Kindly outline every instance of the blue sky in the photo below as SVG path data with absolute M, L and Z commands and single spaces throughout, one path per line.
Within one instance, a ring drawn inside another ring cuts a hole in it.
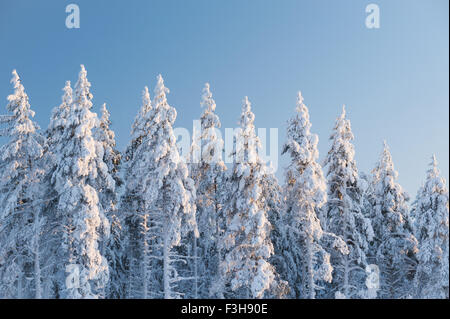
M 0 5 L 0 99 L 3 113 L 7 95 L 13 92 L 9 83 L 12 69 L 16 68 L 21 76 L 39 124 L 46 129 L 52 108 L 60 103 L 61 90 L 66 80 L 76 81 L 80 63 L 86 65 L 94 96 L 95 112 L 104 101 L 109 107 L 119 148 L 123 150 L 128 142 L 130 127 L 140 104 L 142 88 L 147 84 L 153 92 L 156 75 L 161 73 L 171 91 L 168 102 L 178 110 L 177 126 L 189 128 L 201 112 L 199 101 L 204 83 L 209 82 L 217 104 L 217 111 L 224 127 L 236 127 L 243 97 L 248 95 L 256 114 L 256 127 L 279 128 L 280 149 L 285 137 L 285 124 L 295 108 L 296 92 L 301 89 L 310 113 L 313 132 L 319 135 L 319 149 L 322 159 L 330 146 L 328 138 L 342 104 L 346 104 L 355 137 L 356 159 L 360 170 L 370 172 L 379 156 L 384 138 L 390 146 L 400 183 L 413 197 L 423 179 L 432 154 L 436 153 L 444 178 L 449 178 L 449 81 L 448 0 L 406 1 L 360 1 L 242 0 L 80 1 L 43 1 L 1 0 Z M 81 29 L 67 29 L 65 8 L 70 2 L 79 5 L 81 16 Z M 365 8 L 371 2 L 380 7 L 380 29 L 365 28 Z M 280 158 L 278 173 L 279 178 L 288 159 Z

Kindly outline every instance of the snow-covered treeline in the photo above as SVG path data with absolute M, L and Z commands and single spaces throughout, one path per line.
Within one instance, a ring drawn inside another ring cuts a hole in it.
M 231 166 L 223 162 L 224 141 L 217 132 L 221 125 L 209 84 L 205 85 L 200 103 L 203 108 L 200 131 L 194 133 L 188 158 L 183 158 L 177 146 L 173 126 L 178 113 L 168 102 L 168 90 L 159 74 L 152 96 L 146 86 L 131 131 L 131 139 L 124 153 L 117 150 L 106 104 L 100 106 L 100 118 L 94 111 L 86 69 L 82 66 L 74 88 L 69 81 L 65 83 L 61 104 L 53 109 L 48 128 L 43 132 L 33 120 L 34 114 L 17 71 L 12 72 L 13 93 L 7 97 L 7 114 L 0 116 L 1 134 L 7 140 L 0 150 L 0 298 L 449 298 L 449 194 L 434 156 L 415 200 L 408 206 L 409 197 L 399 184 L 389 148 L 385 141 L 379 160 L 370 175 L 357 170 L 351 125 L 344 107 L 330 135 L 330 148 L 323 163 L 318 162 L 318 137 L 312 132 L 308 109 L 300 92 L 294 114 L 287 124 L 287 137 L 281 152 L 291 160 L 285 170 L 285 182 L 280 186 L 271 166 L 262 159 L 250 101 L 246 96 L 243 100 L 239 128 L 235 131 Z

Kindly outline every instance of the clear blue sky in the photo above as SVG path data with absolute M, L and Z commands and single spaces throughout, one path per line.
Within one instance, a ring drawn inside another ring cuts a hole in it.
M 142 88 L 147 85 L 153 90 L 156 75 L 161 73 L 171 91 L 168 102 L 179 110 L 176 125 L 189 128 L 200 113 L 199 101 L 203 84 L 209 81 L 217 104 L 217 111 L 224 127 L 235 127 L 239 117 L 242 97 L 248 95 L 253 105 L 257 127 L 276 127 L 280 129 L 279 146 L 285 139 L 285 122 L 293 113 L 297 91 L 301 90 L 310 111 L 313 132 L 319 135 L 319 148 L 322 159 L 329 147 L 328 138 L 342 104 L 346 104 L 355 136 L 356 159 L 360 170 L 369 172 L 380 155 L 383 138 L 389 142 L 401 185 L 414 197 L 423 178 L 432 153 L 436 153 L 442 173 L 448 182 L 449 150 L 449 25 L 447 0 L 395 1 L 230 0 L 92 1 L 42 1 L 0 0 L 0 94 L 3 113 L 7 95 L 12 92 L 9 82 L 12 69 L 16 68 L 21 76 L 39 124 L 46 129 L 52 107 L 59 105 L 65 80 L 75 81 L 81 64 L 85 64 L 94 96 L 95 112 L 104 101 L 109 107 L 119 147 L 122 151 L 128 142 L 131 124 L 140 105 Z M 78 3 L 81 13 L 81 29 L 67 29 L 65 8 L 68 3 Z M 366 17 L 365 8 L 368 3 L 379 4 L 381 23 L 380 29 L 367 29 L 364 22 Z M 280 178 L 287 158 L 282 158 L 278 172 Z

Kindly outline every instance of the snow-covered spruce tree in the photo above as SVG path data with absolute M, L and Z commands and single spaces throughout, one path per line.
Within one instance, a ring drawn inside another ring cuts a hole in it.
M 105 296 L 109 298 L 119 298 L 125 295 L 124 248 L 124 235 L 122 228 L 124 223 L 122 214 L 117 210 L 117 191 L 122 183 L 119 173 L 121 158 L 120 152 L 116 149 L 115 134 L 110 128 L 111 124 L 110 115 L 104 103 L 101 108 L 101 117 L 97 127 L 95 128 L 94 135 L 97 141 L 102 145 L 103 155 L 103 162 L 107 165 L 108 173 L 106 176 L 113 179 L 115 187 L 105 187 L 105 183 L 100 183 L 97 187 L 100 202 L 108 219 L 111 228 L 110 234 L 101 245 L 101 253 L 105 256 L 110 267 L 110 279 L 106 287 Z M 113 181 L 108 181 L 107 185 L 112 185 Z
M 417 198 L 414 204 L 413 211 L 415 219 L 415 234 L 419 242 L 418 265 L 415 277 L 415 298 L 449 299 L 449 195 L 446 185 L 446 181 L 440 175 L 435 156 L 433 156 L 427 175 L 425 183 L 418 191 Z
M 97 298 L 108 281 L 109 271 L 106 259 L 101 255 L 98 244 L 102 240 L 99 235 L 100 228 L 103 234 L 107 233 L 109 225 L 102 206 L 99 200 L 96 188 L 100 186 L 110 189 L 114 189 L 114 179 L 109 175 L 107 166 L 103 161 L 103 146 L 93 138 L 92 130 L 97 124 L 96 114 L 91 112 L 92 102 L 92 96 L 86 70 L 82 64 L 78 80 L 75 87 L 75 92 L 60 143 L 53 149 L 57 162 L 51 181 L 52 185 L 58 196 L 56 211 L 57 216 L 60 220 L 61 243 L 58 250 L 62 258 L 60 268 L 63 273 L 66 269 L 68 274 L 64 282 L 59 284 L 61 298 Z
M 145 298 L 158 297 L 163 288 L 157 285 L 156 278 L 163 275 L 156 274 L 155 269 L 159 262 L 157 259 L 150 260 L 150 256 L 149 245 L 151 245 L 148 225 L 149 223 L 149 213 L 145 208 L 145 200 L 143 190 L 143 176 L 146 172 L 145 163 L 145 159 L 136 154 L 145 137 L 150 133 L 150 127 L 153 116 L 153 110 L 149 92 L 147 87 L 145 87 L 142 94 L 142 104 L 132 126 L 131 135 L 131 141 L 126 150 L 124 158 L 124 188 L 120 203 L 120 212 L 124 221 L 123 228 L 124 232 L 125 264 L 125 272 L 126 278 L 125 286 L 126 290 L 125 294 L 126 298 Z M 152 274 L 155 278 L 151 278 Z
M 46 132 L 49 147 L 53 147 L 54 144 L 58 144 L 61 140 L 67 123 L 67 119 L 69 115 L 71 105 L 73 101 L 73 92 L 70 81 L 66 81 L 65 86 L 63 89 L 62 103 L 58 106 L 53 109 L 52 112 L 49 125 Z
M 185 262 L 181 263 L 177 270 L 179 276 L 191 278 L 193 280 L 186 280 L 178 283 L 178 290 L 183 292 L 183 298 L 190 299 L 199 299 L 203 294 L 204 288 L 201 283 L 204 280 L 208 279 L 204 278 L 201 272 L 199 272 L 199 268 L 203 268 L 203 261 L 200 256 L 203 254 L 199 251 L 198 244 L 199 244 L 197 235 L 200 236 L 200 233 L 190 232 L 187 236 L 183 238 L 179 245 L 175 249 L 179 256 L 185 256 Z M 200 135 L 195 125 L 193 128 L 193 134 L 191 142 L 190 150 L 185 159 L 188 170 L 188 175 L 193 181 L 195 189 L 197 189 L 196 176 L 199 175 L 200 171 L 198 171 L 200 155 Z M 196 208 L 196 221 L 198 226 L 198 217 L 197 205 Z M 208 295 L 207 290 L 205 296 Z
M 166 95 L 169 91 L 165 86 L 161 75 L 158 75 L 152 111 L 153 115 L 149 124 L 149 131 L 136 151 L 135 157 L 140 159 L 135 169 L 141 171 L 136 183 L 138 189 L 142 191 L 142 205 L 143 213 L 142 226 L 144 230 L 142 237 L 144 247 L 142 259 L 145 266 L 152 265 L 160 266 L 149 268 L 148 278 L 142 278 L 143 282 L 148 280 L 156 287 L 161 287 L 160 290 L 152 290 L 154 297 L 174 298 L 183 297 L 183 291 L 177 291 L 177 285 L 180 281 L 192 279 L 180 276 L 177 268 L 180 264 L 186 262 L 185 256 L 180 256 L 175 248 L 186 241 L 181 241 L 192 231 L 198 236 L 195 213 L 195 189 L 193 181 L 188 176 L 188 169 L 179 154 L 172 126 L 176 118 L 176 110 L 168 104 Z
M 107 109 L 104 103 L 101 108 L 101 117 L 98 123 L 98 127 L 95 128 L 94 133 L 95 139 L 101 144 L 103 152 L 102 157 L 103 161 L 107 166 L 108 173 L 107 177 L 113 179 L 116 186 L 121 186 L 121 180 L 119 176 L 119 170 L 121 159 L 121 153 L 116 149 L 115 134 L 110 128 L 111 122 L 109 118 L 110 114 Z M 116 210 L 117 202 L 117 197 L 115 188 L 100 188 L 99 190 L 98 188 L 100 201 L 105 211 L 112 211 Z M 104 185 L 99 185 L 99 187 L 104 187 Z M 113 183 L 111 180 L 109 184 Z
M 47 146 L 44 153 L 43 160 L 43 165 L 45 172 L 42 182 L 42 190 L 44 191 L 43 202 L 43 214 L 46 220 L 45 225 L 46 229 L 42 234 L 44 242 L 50 243 L 45 257 L 48 262 L 47 266 L 49 275 L 45 277 L 44 288 L 46 298 L 59 298 L 64 283 L 65 277 L 64 270 L 62 270 L 60 264 L 63 259 L 60 243 L 63 229 L 62 230 L 61 217 L 57 215 L 58 195 L 52 184 L 52 175 L 58 164 L 56 154 L 58 149 L 65 143 L 64 134 L 66 130 L 67 122 L 73 100 L 73 92 L 70 81 L 66 81 L 63 91 L 62 101 L 60 105 L 55 107 L 52 111 L 49 125 L 45 133 L 47 140 Z
M 329 286 L 328 297 L 332 298 L 338 292 L 347 298 L 357 298 L 360 293 L 366 290 L 364 282 L 367 263 L 366 253 L 369 248 L 369 244 L 373 239 L 373 231 L 370 219 L 364 216 L 361 208 L 363 192 L 360 185 L 356 163 L 354 159 L 354 148 L 351 142 L 354 138 L 351 128 L 350 120 L 346 119 L 345 107 L 343 107 L 342 114 L 337 120 L 331 136 L 332 145 L 324 161 L 324 167 L 328 167 L 327 175 L 328 191 L 327 195 L 328 199 L 321 220 L 324 229 L 341 237 L 347 245 L 350 254 L 331 253 L 331 260 L 333 271 L 333 281 Z
M 407 205 L 408 196 L 396 181 L 398 174 L 395 170 L 391 155 L 385 142 L 383 151 L 379 162 L 373 171 L 373 176 L 372 180 L 374 192 L 371 200 L 371 204 L 373 209 L 372 216 L 372 224 L 374 231 L 374 243 L 373 252 L 376 263 L 380 271 L 380 283 L 379 298 L 407 298 L 413 295 L 412 284 L 415 272 L 417 247 L 417 241 L 414 236 Z
M 142 104 L 140 109 L 132 125 L 131 136 L 131 141 L 126 150 L 124 158 L 125 163 L 132 162 L 135 157 L 134 154 L 142 142 L 143 138 L 148 134 L 149 130 L 149 126 L 151 122 L 152 109 L 152 105 L 149 91 L 147 86 L 145 86 L 142 95 Z
M 42 298 L 42 267 L 44 263 L 41 257 L 42 247 L 41 232 L 44 221 L 36 187 L 40 182 L 43 173 L 40 164 L 44 151 L 45 139 L 36 131 L 40 128 L 31 120 L 35 113 L 30 108 L 29 100 L 17 72 L 13 69 L 11 82 L 14 87 L 14 94 L 8 96 L 8 103 L 7 108 L 9 114 L 0 116 L 0 123 L 6 125 L 0 135 L 8 138 L 6 144 L 1 147 L 0 168 L 0 285 L 0 298 Z
M 317 135 L 311 133 L 308 109 L 303 102 L 303 97 L 299 91 L 297 99 L 296 115 L 288 122 L 287 139 L 282 152 L 290 155 L 291 161 L 286 171 L 285 200 L 286 209 L 284 219 L 286 234 L 284 253 L 286 263 L 288 280 L 291 290 L 291 297 L 310 299 L 315 298 L 320 282 L 331 282 L 333 269 L 330 262 L 330 255 L 322 245 L 323 237 L 331 237 L 332 248 L 344 254 L 348 252 L 347 248 L 340 238 L 324 232 L 316 213 L 326 202 L 326 186 L 321 167 L 317 162 L 318 156 L 317 144 L 318 140 Z
M 268 219 L 272 227 L 270 233 L 271 241 L 273 245 L 274 251 L 268 262 L 275 267 L 275 280 L 273 281 L 269 291 L 268 290 L 265 297 L 279 299 L 285 298 L 289 295 L 290 291 L 289 285 L 287 281 L 288 278 L 287 273 L 288 268 L 283 257 L 283 252 L 286 241 L 286 227 L 283 221 L 284 208 L 283 191 L 275 175 L 271 166 L 268 166 L 265 174 L 261 181 L 262 183 L 262 195 L 265 199 L 267 209 Z
M 196 189 L 196 215 L 199 234 L 199 238 L 192 237 L 193 246 L 192 251 L 193 258 L 191 267 L 194 280 L 192 297 L 197 298 L 207 298 L 211 296 L 210 291 L 211 285 L 218 271 L 219 259 L 217 246 L 218 236 L 218 224 L 217 219 L 223 203 L 220 201 L 219 189 L 223 184 L 226 167 L 222 158 L 222 154 L 224 142 L 216 130 L 219 129 L 221 124 L 219 118 L 215 113 L 216 104 L 212 97 L 210 90 L 210 86 L 207 82 L 204 88 L 201 103 L 201 107 L 205 108 L 200 120 L 201 124 L 199 134 L 194 134 L 193 139 L 190 156 L 188 160 L 189 175 L 193 179 Z
M 164 298 L 178 298 L 184 295 L 184 291 L 176 291 L 176 286 L 180 281 L 191 280 L 192 278 L 180 276 L 177 268 L 180 267 L 180 263 L 186 263 L 186 256 L 180 256 L 177 252 L 181 250 L 179 246 L 185 243 L 182 239 L 187 237 L 190 232 L 197 239 L 198 233 L 196 221 L 195 192 L 194 182 L 188 175 L 188 170 L 179 153 L 172 127 L 177 115 L 176 110 L 168 104 L 166 96 L 169 91 L 165 86 L 161 75 L 158 75 L 154 95 L 154 117 L 150 126 L 150 133 L 143 141 L 139 154 L 146 158 L 150 173 L 146 176 L 144 193 L 146 197 L 146 210 L 151 212 L 152 223 L 154 227 L 150 231 L 156 238 L 160 245 L 153 245 L 153 250 L 161 250 L 155 256 L 162 256 L 162 279 Z
M 267 290 L 271 287 L 275 277 L 275 271 L 273 267 L 268 261 L 273 253 L 273 246 L 270 239 L 271 226 L 268 220 L 266 202 L 263 196 L 262 181 L 266 172 L 266 165 L 261 159 L 257 152 L 260 142 L 255 132 L 254 121 L 254 115 L 251 111 L 251 106 L 246 96 L 243 102 L 240 127 L 235 137 L 235 144 L 234 161 L 229 183 L 230 198 L 224 209 L 225 223 L 226 227 L 219 244 L 223 256 L 220 267 L 220 285 L 223 290 L 222 295 L 228 298 L 262 298 Z

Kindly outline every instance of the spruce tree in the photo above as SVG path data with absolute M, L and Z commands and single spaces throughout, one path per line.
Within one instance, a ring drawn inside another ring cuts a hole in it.
M 219 118 L 215 113 L 216 105 L 211 93 L 209 84 L 207 82 L 204 88 L 201 102 L 201 106 L 204 110 L 200 121 L 201 123 L 199 135 L 194 134 L 191 149 L 191 153 L 188 164 L 190 176 L 194 181 L 196 189 L 196 206 L 197 210 L 196 215 L 199 234 L 199 238 L 192 238 L 193 244 L 193 274 L 195 278 L 193 297 L 206 298 L 210 296 L 210 289 L 212 285 L 212 281 L 217 273 L 219 261 L 218 258 L 218 229 L 219 225 L 218 221 L 219 213 L 223 204 L 220 199 L 219 189 L 223 184 L 226 167 L 222 158 L 222 154 L 224 142 L 217 132 L 221 125 Z
M 121 158 L 120 152 L 116 149 L 115 134 L 111 129 L 110 115 L 104 102 L 101 108 L 101 117 L 97 127 L 95 129 L 94 134 L 96 139 L 102 146 L 103 155 L 100 154 L 107 168 L 107 176 L 114 180 L 114 188 L 110 187 L 106 187 L 105 183 L 100 183 L 97 188 L 100 202 L 109 221 L 110 227 L 110 236 L 106 236 L 105 240 L 101 246 L 102 253 L 106 258 L 110 267 L 110 278 L 105 291 L 105 296 L 111 298 L 117 298 L 125 295 L 125 277 L 124 236 L 123 227 L 124 223 L 123 216 L 118 210 L 118 189 L 122 183 L 119 173 Z M 104 235 L 108 235 L 107 231 Z
M 323 164 L 327 167 L 328 199 L 324 209 L 325 213 L 321 223 L 327 231 L 342 237 L 349 250 L 349 254 L 331 253 L 331 260 L 333 268 L 333 279 L 328 292 L 330 298 L 338 292 L 348 298 L 354 298 L 365 289 L 364 284 L 366 267 L 368 263 L 366 256 L 369 248 L 369 244 L 373 239 L 373 231 L 370 220 L 363 215 L 363 211 L 361 207 L 363 192 L 360 185 L 356 163 L 354 159 L 354 148 L 351 142 L 354 138 L 350 122 L 346 117 L 345 107 L 343 107 L 342 114 L 337 120 L 331 136 L 332 145 Z
M 309 120 L 309 114 L 300 91 L 297 97 L 296 115 L 288 122 L 287 139 L 282 152 L 290 155 L 291 161 L 285 173 L 286 183 L 284 191 L 286 209 L 284 219 L 286 234 L 284 253 L 286 264 L 288 280 L 290 285 L 292 297 L 311 299 L 316 298 L 316 290 L 320 288 L 320 284 L 324 282 L 331 282 L 333 269 L 330 262 L 330 254 L 324 249 L 324 235 L 332 235 L 324 233 L 316 213 L 325 203 L 327 198 L 325 181 L 321 167 L 317 161 L 318 157 L 318 137 L 310 132 L 311 124 Z M 332 247 L 343 253 L 348 253 L 346 246 L 340 239 L 332 236 Z
M 37 191 L 43 173 L 40 165 L 44 151 L 45 139 L 38 133 L 39 127 L 32 119 L 35 113 L 31 110 L 28 97 L 17 73 L 13 69 L 11 82 L 14 88 L 14 93 L 8 96 L 7 109 L 10 113 L 0 117 L 0 123 L 6 126 L 1 132 L 1 136 L 7 137 L 8 141 L 0 149 L 0 243 L 0 298 L 42 298 L 42 273 L 41 268 L 44 262 L 42 258 L 42 243 L 41 233 L 44 221 Z
M 183 296 L 183 292 L 177 289 L 178 282 L 193 279 L 180 276 L 178 269 L 179 263 L 187 262 L 185 256 L 179 256 L 176 247 L 183 243 L 182 238 L 184 238 L 191 232 L 198 236 L 195 217 L 195 187 L 193 181 L 188 176 L 188 170 L 178 151 L 172 126 L 176 118 L 176 110 L 168 104 L 166 95 L 169 91 L 165 86 L 161 74 L 157 79 L 152 114 L 148 128 L 149 132 L 143 139 L 136 151 L 135 157 L 140 160 L 135 163 L 139 175 L 135 181 L 136 188 L 142 193 L 141 225 L 143 232 L 141 238 L 143 246 L 142 257 L 144 267 L 157 266 L 148 268 L 147 275 L 141 280 L 153 285 L 152 292 L 154 297 L 174 298 Z
M 435 156 L 433 156 L 432 161 L 428 170 L 425 183 L 418 191 L 417 198 L 414 204 L 413 212 L 415 219 L 415 234 L 419 242 L 419 250 L 417 257 L 419 262 L 415 276 L 415 297 L 419 298 L 444 299 L 449 299 L 449 194 L 446 185 L 446 181 L 440 175 Z
M 111 122 L 109 118 L 110 114 L 107 109 L 104 103 L 101 108 L 101 117 L 98 123 L 98 127 L 95 128 L 94 133 L 95 139 L 99 142 L 102 147 L 100 150 L 104 154 L 99 154 L 102 158 L 104 163 L 106 164 L 107 172 L 106 176 L 113 179 L 113 181 L 108 181 L 108 184 L 114 184 L 117 188 L 122 184 L 119 174 L 121 156 L 120 152 L 116 149 L 115 134 L 110 128 Z M 102 188 L 98 190 L 100 194 L 100 200 L 103 207 L 106 211 L 112 211 L 117 209 L 117 193 L 115 188 L 101 187 L 105 185 L 98 185 Z
M 126 280 L 126 298 L 143 298 L 156 297 L 150 292 L 162 290 L 162 287 L 155 286 L 149 287 L 153 282 L 154 285 L 156 280 L 151 278 L 151 270 L 152 266 L 148 258 L 144 259 L 144 256 L 149 256 L 148 247 L 149 243 L 144 240 L 145 235 L 148 230 L 147 224 L 148 214 L 145 209 L 144 205 L 145 201 L 143 194 L 142 175 L 145 172 L 144 167 L 144 159 L 136 155 L 137 152 L 144 138 L 149 134 L 151 121 L 153 117 L 152 105 L 148 88 L 146 86 L 142 93 L 142 104 L 132 126 L 131 135 L 131 141 L 126 150 L 124 156 L 124 186 L 123 193 L 120 200 L 120 210 L 123 220 L 124 244 L 124 264 Z
M 57 201 L 56 214 L 60 221 L 61 243 L 59 248 L 62 258 L 60 268 L 67 270 L 68 274 L 60 285 L 62 298 L 98 298 L 107 283 L 109 275 L 109 270 L 106 260 L 100 252 L 99 243 L 103 240 L 100 236 L 100 230 L 104 233 L 108 233 L 109 225 L 99 198 L 97 188 L 100 183 L 110 189 L 114 189 L 114 181 L 108 173 L 107 167 L 103 160 L 103 146 L 94 139 L 92 131 L 98 120 L 96 114 L 91 112 L 92 104 L 92 96 L 86 70 L 82 64 L 78 80 L 75 87 L 75 92 L 68 116 L 61 143 L 55 147 L 55 155 L 57 164 L 52 176 L 51 182 L 58 197 Z
M 220 246 L 223 256 L 220 267 L 220 281 L 226 298 L 262 298 L 267 290 L 269 290 L 275 278 L 275 268 L 268 262 L 273 252 L 273 246 L 270 239 L 271 226 L 268 219 L 267 207 L 263 192 L 263 185 L 262 181 L 266 173 L 267 167 L 258 154 L 258 149 L 260 142 L 255 132 L 254 121 L 254 115 L 251 110 L 251 105 L 247 97 L 244 98 L 240 123 L 240 128 L 235 137 L 235 147 L 233 168 L 230 177 L 228 190 L 230 198 L 224 210 L 225 225 L 224 233 L 221 237 Z
M 53 186 L 52 180 L 52 176 L 58 164 L 57 154 L 59 149 L 66 143 L 64 135 L 67 129 L 68 119 L 73 101 L 73 92 L 70 81 L 66 81 L 63 91 L 62 101 L 60 105 L 53 108 L 48 127 L 45 133 L 47 140 L 47 146 L 44 155 L 45 174 L 42 183 L 42 188 L 45 193 L 44 199 L 44 215 L 46 219 L 46 230 L 43 235 L 45 241 L 51 243 L 46 255 L 49 264 L 48 266 L 50 275 L 45 278 L 46 296 L 49 298 L 61 298 L 60 293 L 63 289 L 65 277 L 64 270 L 62 272 L 60 263 L 63 258 L 62 251 L 60 243 L 62 238 L 63 228 L 61 216 L 57 214 L 58 199 L 58 194 Z
M 61 141 L 70 111 L 70 108 L 73 101 L 73 92 L 70 81 L 66 81 L 65 86 L 63 89 L 62 103 L 58 106 L 53 109 L 52 112 L 49 125 L 46 132 L 48 143 L 51 147 Z
M 373 253 L 378 267 L 380 271 L 380 292 L 379 296 L 382 298 L 407 298 L 412 296 L 412 283 L 416 265 L 417 241 L 413 234 L 412 224 L 409 215 L 407 203 L 409 198 L 397 181 L 398 174 L 395 170 L 391 155 L 388 147 L 385 141 L 382 154 L 379 162 L 373 172 L 373 176 L 372 180 L 374 192 L 371 203 L 373 209 L 372 216 L 372 223 L 374 230 L 375 245 Z

